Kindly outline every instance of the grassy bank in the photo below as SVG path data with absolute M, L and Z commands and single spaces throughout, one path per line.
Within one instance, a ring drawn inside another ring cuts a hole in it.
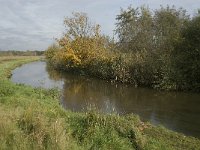
M 175 149 L 185 150 L 192 149 L 200 149 L 200 140 L 192 137 L 188 137 L 168 130 L 162 127 L 155 127 L 150 124 L 141 122 L 138 117 L 134 115 L 120 116 L 115 114 L 107 115 L 102 114 L 94 110 L 90 110 L 86 113 L 74 113 L 63 109 L 59 104 L 59 92 L 53 89 L 48 90 L 12 83 L 8 78 L 12 69 L 21 64 L 38 59 L 38 57 L 23 57 L 4 58 L 0 57 L 0 135 L 0 149 L 122 149 L 126 150 L 131 149 L 170 149 L 168 150 Z

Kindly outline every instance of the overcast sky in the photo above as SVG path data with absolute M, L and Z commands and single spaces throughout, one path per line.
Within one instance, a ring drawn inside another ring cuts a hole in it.
M 100 24 L 102 28 L 102 32 L 111 36 L 114 29 L 115 19 L 116 15 L 120 13 L 120 7 L 127 8 L 130 4 L 135 7 L 140 6 L 144 4 L 148 6 L 152 9 L 159 8 L 160 4 L 166 6 L 167 4 L 185 8 L 189 14 L 194 14 L 200 6 L 200 0 L 0 0 L 0 50 L 39 50 L 43 50 L 47 48 L 54 40 L 54 38 L 59 38 L 64 30 L 63 25 L 63 20 L 65 16 L 70 16 L 73 11 L 86 12 L 93 22 Z

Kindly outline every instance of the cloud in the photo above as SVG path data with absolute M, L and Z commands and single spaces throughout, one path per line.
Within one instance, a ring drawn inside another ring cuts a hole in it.
M 15 1 L 8 0 L 2 2 L 0 7 L 1 11 L 0 15 L 1 19 L 0 28 L 0 49 L 19 49 L 23 50 L 32 49 L 37 49 L 41 50 L 46 48 L 47 46 L 53 42 L 53 38 L 60 35 L 62 31 L 63 27 L 62 26 L 62 20 L 57 17 L 56 15 L 52 15 L 50 10 L 44 12 L 45 8 L 47 10 L 50 6 L 51 8 L 52 2 L 50 5 L 46 4 L 45 3 L 40 5 L 35 1 L 27 1 L 29 2 L 17 0 Z
M 110 35 L 112 35 L 112 31 L 114 30 L 115 18 L 120 11 L 120 7 L 127 8 L 131 4 L 135 7 L 145 4 L 154 9 L 159 8 L 160 4 L 164 5 L 168 4 L 186 8 L 191 14 L 200 7 L 200 0 L 186 0 L 182 1 L 178 0 L 174 1 L 175 0 L 108 0 L 53 0 L 0 0 L 0 19 L 0 49 L 4 50 L 13 49 L 23 50 L 32 49 L 45 50 L 51 43 L 55 40 L 53 39 L 61 36 L 64 29 L 63 24 L 63 20 L 65 16 L 69 16 L 73 11 L 86 12 L 93 21 L 100 24 L 102 28 L 103 33 Z

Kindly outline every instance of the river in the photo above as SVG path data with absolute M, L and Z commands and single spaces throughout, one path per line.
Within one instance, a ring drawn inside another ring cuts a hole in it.
M 141 120 L 150 122 L 153 124 L 158 125 L 159 124 L 164 126 L 169 129 L 189 135 L 194 136 L 200 138 L 200 94 L 195 93 L 173 92 L 163 92 L 151 89 L 145 88 L 135 88 L 135 86 L 118 83 L 113 83 L 103 80 L 92 78 L 71 74 L 66 74 L 60 73 L 48 67 L 45 61 L 38 61 L 27 64 L 21 66 L 15 69 L 12 73 L 13 74 L 11 80 L 16 83 L 24 84 L 29 85 L 36 87 L 52 88 L 54 87 L 59 88 L 62 92 L 62 96 L 60 100 L 61 103 L 64 108 L 69 109 L 73 111 L 85 111 L 89 107 L 95 107 L 101 111 L 105 113 L 111 113 L 113 112 L 121 114 L 128 114 L 132 113 L 136 114 L 140 116 Z

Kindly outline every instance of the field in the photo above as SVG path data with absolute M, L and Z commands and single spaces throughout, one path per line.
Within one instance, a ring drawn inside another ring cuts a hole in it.
M 92 109 L 85 113 L 77 113 L 65 110 L 59 105 L 59 92 L 55 89 L 46 90 L 41 88 L 35 88 L 25 85 L 12 83 L 9 79 L 11 75 L 11 70 L 22 64 L 41 59 L 39 57 L 0 57 L 0 135 L 0 149 L 54 149 L 113 149 L 126 150 L 130 149 L 161 150 L 169 150 L 174 149 L 187 150 L 192 149 L 196 150 L 200 149 L 200 140 L 192 137 L 188 137 L 182 134 L 171 131 L 159 126 L 154 126 L 149 123 L 141 122 L 138 116 L 132 115 L 120 116 L 116 114 L 111 114 L 107 115 L 99 113 L 98 110 Z

